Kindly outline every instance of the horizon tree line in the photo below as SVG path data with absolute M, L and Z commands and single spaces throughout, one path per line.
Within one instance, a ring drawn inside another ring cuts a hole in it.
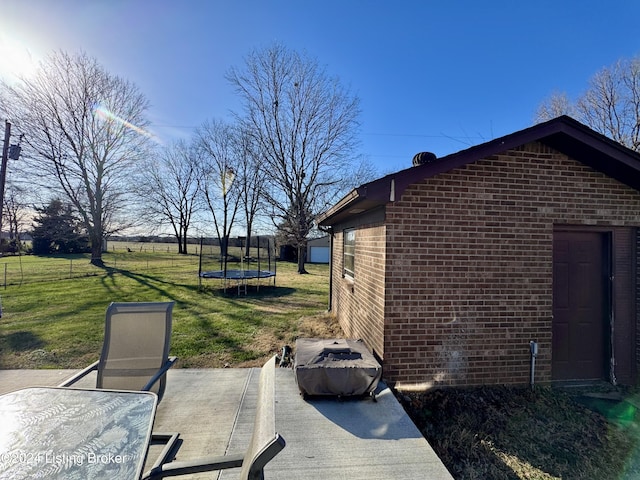
M 207 119 L 194 132 L 191 139 L 161 146 L 148 131 L 148 100 L 135 84 L 112 74 L 86 53 L 54 52 L 42 62 L 34 76 L 11 83 L 0 78 L 0 112 L 11 119 L 22 136 L 22 161 L 11 163 L 4 211 L 12 234 L 17 236 L 26 208 L 42 208 L 55 199 L 70 205 L 91 245 L 91 263 L 102 266 L 102 242 L 107 236 L 146 226 L 151 231 L 168 227 L 179 242 L 182 253 L 187 253 L 187 238 L 195 223 L 211 222 L 221 245 L 226 245 L 232 231 L 242 224 L 249 240 L 256 224 L 268 225 L 298 249 L 298 273 L 304 273 L 304 253 L 317 216 L 353 187 L 372 179 L 376 172 L 357 154 L 360 100 L 312 58 L 277 44 L 250 52 L 241 66 L 230 68 L 225 76 L 242 102 L 242 111 L 232 113 L 231 119 Z M 534 120 L 540 122 L 565 113 L 630 148 L 640 152 L 640 57 L 622 59 L 592 76 L 585 92 L 573 101 L 565 93 L 554 93 L 538 107 Z
M 257 222 L 266 217 L 274 229 L 288 228 L 287 238 L 302 252 L 317 216 L 347 188 L 344 179 L 356 175 L 356 130 L 358 126 L 359 100 L 313 59 L 279 45 L 251 52 L 242 67 L 231 68 L 226 76 L 244 102 L 244 112 L 234 112 L 232 122 L 218 119 L 206 120 L 195 132 L 190 142 L 178 141 L 164 148 L 147 132 L 149 102 L 134 84 L 106 71 L 96 60 L 85 53 L 54 52 L 41 63 L 35 75 L 12 83 L 0 79 L 0 108 L 23 136 L 22 162 L 11 167 L 11 177 L 24 180 L 13 184 L 26 189 L 32 205 L 44 205 L 56 198 L 70 205 L 90 240 L 92 264 L 102 266 L 102 240 L 108 236 L 145 225 L 170 228 L 180 244 L 182 253 L 188 253 L 186 240 L 196 218 L 208 212 L 221 245 L 225 245 L 242 212 L 248 238 Z M 304 255 L 297 271 L 304 273 Z

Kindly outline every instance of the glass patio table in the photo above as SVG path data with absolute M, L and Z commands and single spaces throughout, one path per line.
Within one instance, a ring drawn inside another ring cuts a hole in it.
M 48 387 L 23 389 L 0 396 L 0 478 L 23 479 L 43 478 L 72 480 L 99 479 L 139 479 L 142 473 L 152 432 L 158 398 L 153 392 L 141 392 Z

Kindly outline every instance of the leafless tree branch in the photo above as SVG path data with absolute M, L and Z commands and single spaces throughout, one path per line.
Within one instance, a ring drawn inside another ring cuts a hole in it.
M 359 113 L 359 99 L 343 87 L 338 79 L 330 77 L 317 61 L 279 45 L 251 52 L 242 68 L 232 68 L 226 76 L 244 102 L 244 111 L 238 118 L 256 146 L 270 185 L 264 192 L 277 227 L 283 229 L 298 249 L 298 272 L 304 273 L 304 254 L 307 238 L 317 215 L 329 206 L 328 202 L 335 199 L 357 144 L 356 135 Z
M 83 53 L 73 55 L 63 52 L 57 52 L 48 57 L 40 66 L 36 75 L 12 85 L 2 82 L 0 100 L 5 111 L 14 113 L 15 127 L 24 135 L 24 157 L 31 162 L 35 184 L 55 195 L 63 194 L 71 203 L 82 219 L 92 242 L 92 263 L 102 265 L 102 240 L 125 222 L 117 216 L 126 209 L 129 200 L 126 181 L 147 152 L 149 137 L 144 130 L 148 123 L 145 116 L 149 103 L 133 84 L 104 70 L 94 59 Z

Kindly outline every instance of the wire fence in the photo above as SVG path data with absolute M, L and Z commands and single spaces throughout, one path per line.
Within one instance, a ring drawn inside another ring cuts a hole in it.
M 3 288 L 14 285 L 23 285 L 31 283 L 45 283 L 77 278 L 104 275 L 107 270 L 114 270 L 125 271 L 142 274 L 163 271 L 169 269 L 173 272 L 193 273 L 197 277 L 199 260 L 197 255 L 180 255 L 176 253 L 162 254 L 151 252 L 144 254 L 123 252 L 103 254 L 104 267 L 97 267 L 91 264 L 89 255 L 74 255 L 43 257 L 33 256 L 22 256 L 4 257 L 0 259 L 0 283 Z
M 187 255 L 178 253 L 178 245 L 173 243 L 109 242 L 102 257 L 104 268 L 91 265 L 89 254 L 40 256 L 10 256 L 0 257 L 0 287 L 5 289 L 10 286 L 34 283 L 44 283 L 84 277 L 104 275 L 106 269 L 125 271 L 140 274 L 166 271 L 170 270 L 173 275 L 179 274 L 192 275 L 196 278 L 200 270 L 219 270 L 221 263 L 219 246 L 203 245 L 201 250 L 200 245 L 189 244 Z M 229 250 L 229 268 L 244 268 L 242 264 L 256 263 L 257 258 L 261 258 L 261 268 L 267 268 L 276 258 L 267 248 L 251 248 L 251 258 L 244 257 L 244 250 L 233 246 Z

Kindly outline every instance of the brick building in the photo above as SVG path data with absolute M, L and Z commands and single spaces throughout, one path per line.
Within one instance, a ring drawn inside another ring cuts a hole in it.
M 428 161 L 355 188 L 320 218 L 320 226 L 329 227 L 332 234 L 331 307 L 348 337 L 362 338 L 384 364 L 384 378 L 402 388 L 426 388 L 437 385 L 526 384 L 530 378 L 530 341 L 538 343 L 535 382 L 602 380 L 630 384 L 637 380 L 639 291 L 637 282 L 640 215 L 640 155 L 599 134 L 569 117 L 561 117 L 442 158 L 420 155 Z

